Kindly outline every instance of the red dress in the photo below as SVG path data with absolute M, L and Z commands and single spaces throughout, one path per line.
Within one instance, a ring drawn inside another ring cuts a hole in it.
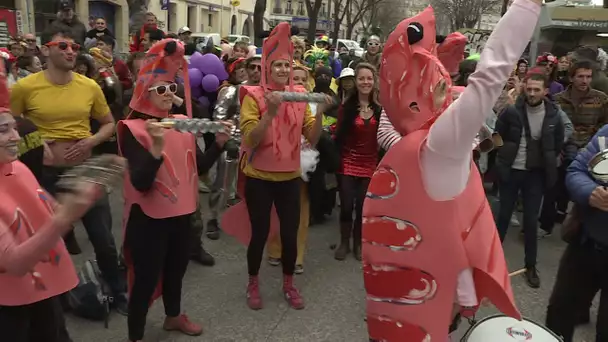
M 369 119 L 364 119 L 358 114 L 351 129 L 346 138 L 341 151 L 340 167 L 337 173 L 350 176 L 363 177 L 371 178 L 377 166 L 378 160 L 378 145 L 377 140 L 378 120 L 373 116 Z

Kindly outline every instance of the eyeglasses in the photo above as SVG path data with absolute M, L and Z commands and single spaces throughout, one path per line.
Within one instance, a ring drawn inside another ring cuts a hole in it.
M 249 70 L 253 71 L 258 70 L 256 71 L 261 71 L 261 65 L 249 65 L 248 68 Z
M 73 51 L 79 51 L 80 49 L 80 45 L 76 43 L 71 43 L 63 41 L 56 41 L 45 44 L 45 46 L 50 47 L 56 46 L 57 47 L 61 50 L 67 50 L 69 46 Z
M 167 93 L 175 94 L 177 90 L 177 84 L 175 83 L 170 83 L 172 84 L 165 85 L 161 85 L 153 87 L 151 87 L 147 90 L 151 92 L 154 91 L 159 95 L 164 95 Z
M 379 46 L 380 44 L 376 42 L 368 42 L 367 45 L 370 46 Z
M 36 41 L 36 39 L 27 39 L 26 42 L 31 43 L 35 43 Z

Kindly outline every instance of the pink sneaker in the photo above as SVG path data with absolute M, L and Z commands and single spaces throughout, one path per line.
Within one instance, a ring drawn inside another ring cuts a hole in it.
M 202 334 L 203 330 L 201 326 L 190 321 L 188 317 L 184 314 L 174 317 L 166 317 L 164 322 L 163 329 L 167 331 L 179 331 L 186 335 L 193 336 L 198 336 Z
M 247 304 L 250 309 L 255 310 L 259 310 L 263 308 L 263 303 L 259 291 L 259 283 L 258 276 L 249 276 L 249 282 L 247 288 Z
M 293 284 L 293 276 L 284 275 L 283 290 L 284 296 L 289 305 L 293 308 L 297 310 L 303 309 L 305 307 L 303 299 Z

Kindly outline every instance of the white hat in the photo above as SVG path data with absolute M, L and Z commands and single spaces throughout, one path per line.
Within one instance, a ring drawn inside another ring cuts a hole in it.
M 355 73 L 354 69 L 350 68 L 343 68 L 339 76 L 339 79 L 341 79 L 345 77 L 355 77 Z
M 185 26 L 183 27 L 182 27 L 178 30 L 178 34 L 191 33 L 191 29 L 190 31 L 189 27 Z

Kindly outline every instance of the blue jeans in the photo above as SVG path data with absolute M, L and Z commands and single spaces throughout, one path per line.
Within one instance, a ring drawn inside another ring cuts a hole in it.
M 514 209 L 521 190 L 523 206 L 523 220 L 522 224 L 524 233 L 525 263 L 525 267 L 535 267 L 537 256 L 537 245 L 538 241 L 537 232 L 537 220 L 543 196 L 545 182 L 544 181 L 544 172 L 541 170 L 527 171 L 511 169 L 510 176 L 507 180 L 500 180 L 499 185 L 499 189 L 500 207 L 497 219 L 497 226 L 501 241 L 504 241 Z
M 115 297 L 126 292 L 126 282 L 122 274 L 119 269 L 118 256 L 116 246 L 112 232 L 112 218 L 108 194 L 104 194 L 98 201 L 81 219 L 90 241 L 93 246 L 97 262 L 104 279 L 110 287 Z M 68 169 L 44 166 L 42 176 L 42 185 L 50 194 L 54 196 L 63 189 L 57 189 L 56 184 L 60 175 Z

